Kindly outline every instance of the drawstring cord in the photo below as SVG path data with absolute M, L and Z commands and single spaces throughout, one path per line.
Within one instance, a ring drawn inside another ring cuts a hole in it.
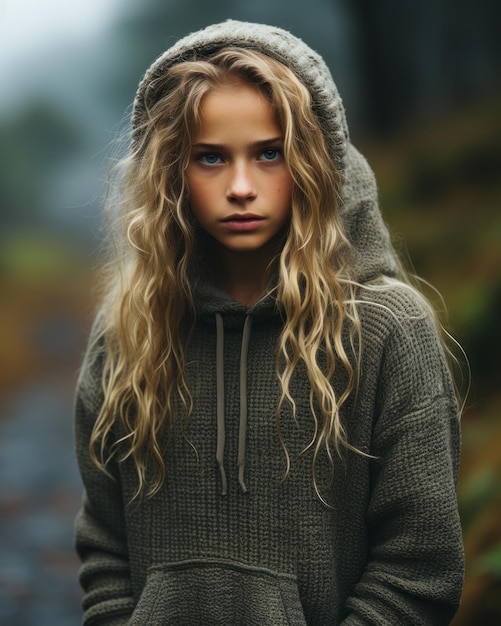
M 243 492 L 247 492 L 244 478 L 246 447 L 247 419 L 247 356 L 251 330 L 252 324 L 252 317 L 248 315 L 245 321 L 243 332 L 241 348 L 240 369 L 240 412 L 239 435 L 238 460 L 238 475 L 239 483 Z
M 224 405 L 224 334 L 223 323 L 221 314 L 216 313 L 216 379 L 217 401 L 217 440 L 216 459 L 218 464 L 221 477 L 221 495 L 227 495 L 227 480 L 224 465 L 225 432 Z
M 224 463 L 225 435 L 225 409 L 224 386 L 224 327 L 221 313 L 215 313 L 216 325 L 216 379 L 217 401 L 217 439 L 216 458 L 221 478 L 221 495 L 227 495 L 227 478 Z M 247 357 L 252 325 L 252 318 L 249 314 L 245 320 L 242 337 L 240 360 L 240 413 L 238 447 L 238 479 L 242 492 L 248 492 L 244 477 L 246 454 L 246 441 L 248 412 L 247 411 Z

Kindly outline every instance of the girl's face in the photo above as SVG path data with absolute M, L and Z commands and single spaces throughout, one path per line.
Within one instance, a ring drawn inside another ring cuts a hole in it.
M 284 136 L 274 117 L 271 106 L 258 89 L 245 83 L 238 83 L 219 87 L 208 93 L 202 101 L 200 131 L 193 144 L 187 174 L 191 209 L 202 228 L 227 250 L 234 252 L 260 253 L 276 248 L 275 244 L 289 220 L 293 182 L 283 156 Z

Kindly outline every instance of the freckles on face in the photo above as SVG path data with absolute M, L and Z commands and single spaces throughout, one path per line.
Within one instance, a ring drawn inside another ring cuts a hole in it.
M 237 252 L 260 250 L 277 237 L 289 223 L 293 182 L 283 155 L 284 135 L 275 118 L 271 105 L 257 88 L 243 82 L 235 82 L 212 90 L 203 98 L 200 110 L 200 130 L 193 143 L 190 160 L 186 174 L 191 209 L 200 226 L 224 247 Z

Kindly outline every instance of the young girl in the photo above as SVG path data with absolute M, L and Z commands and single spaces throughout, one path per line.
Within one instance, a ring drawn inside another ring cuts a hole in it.
M 462 585 L 463 555 L 455 491 L 459 449 L 459 423 L 455 393 L 431 308 L 402 274 L 380 214 L 373 174 L 350 142 L 341 101 L 323 60 L 300 40 L 279 28 L 229 21 L 187 36 L 167 51 L 148 69 L 135 97 L 130 148 L 112 207 L 117 210 L 115 258 L 79 379 L 76 403 L 76 447 L 86 493 L 76 528 L 86 624 L 178 625 L 383 624 L 447 624 L 457 609 Z

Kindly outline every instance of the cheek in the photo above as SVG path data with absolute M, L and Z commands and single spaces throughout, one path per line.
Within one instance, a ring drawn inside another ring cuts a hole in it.
M 217 181 L 209 177 L 193 175 L 187 178 L 187 182 L 190 198 L 195 199 L 202 202 L 206 202 L 208 198 L 212 197 L 220 191 L 218 183 Z
M 212 186 L 205 181 L 202 183 L 193 178 L 190 185 L 188 181 L 188 205 L 191 213 L 202 226 L 216 214 L 217 205 L 212 187 Z

